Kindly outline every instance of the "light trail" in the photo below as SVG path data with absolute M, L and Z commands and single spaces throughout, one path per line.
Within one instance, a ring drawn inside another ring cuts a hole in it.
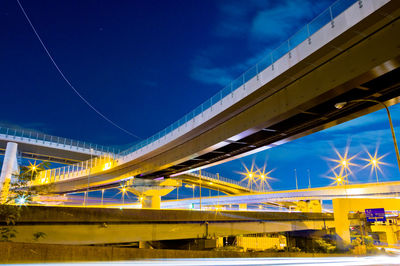
M 363 257 L 338 257 L 304 258 L 278 258 L 274 257 L 262 258 L 209 258 L 187 259 L 156 259 L 146 260 L 124 261 L 97 262 L 79 263 L 73 263 L 69 262 L 68 265 L 103 265 L 107 264 L 120 265 L 151 265 L 155 266 L 176 265 L 234 265 L 307 265 L 326 265 L 333 266 L 356 265 L 399 265 L 400 257 L 396 256 L 395 257 L 385 256 L 367 256 Z M 46 263 L 47 266 L 53 266 L 66 265 L 65 263 Z M 7 264 L 10 265 L 38 265 L 36 264 Z

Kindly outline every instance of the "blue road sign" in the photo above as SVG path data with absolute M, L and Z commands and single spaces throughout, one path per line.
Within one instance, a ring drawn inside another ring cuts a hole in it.
M 365 209 L 366 218 L 368 222 L 385 221 L 386 221 L 385 212 L 384 208 L 377 208 L 373 209 Z

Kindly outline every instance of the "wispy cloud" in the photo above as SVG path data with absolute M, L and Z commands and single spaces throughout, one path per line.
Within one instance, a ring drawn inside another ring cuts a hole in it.
M 224 68 L 215 66 L 207 56 L 201 55 L 197 55 L 193 61 L 191 70 L 190 77 L 195 80 L 207 84 L 214 84 L 222 86 L 221 87 L 226 85 L 231 81 L 233 77 L 232 73 L 230 73 L 229 68 Z
M 233 79 L 263 58 L 273 49 L 278 47 L 282 41 L 288 38 L 313 18 L 333 1 L 329 0 L 324 0 L 318 1 L 304 0 L 263 1 L 253 0 L 247 1 L 221 1 L 218 7 L 219 18 L 214 30 L 214 34 L 221 39 L 221 47 L 207 47 L 195 56 L 190 71 L 190 77 L 195 80 L 207 84 L 214 84 L 222 86 L 226 85 Z M 244 59 L 240 57 L 235 61 L 228 63 L 221 60 L 221 53 L 215 53 L 214 50 L 221 50 L 223 55 L 227 53 L 223 46 L 227 40 L 231 41 L 241 49 L 245 49 L 254 55 Z

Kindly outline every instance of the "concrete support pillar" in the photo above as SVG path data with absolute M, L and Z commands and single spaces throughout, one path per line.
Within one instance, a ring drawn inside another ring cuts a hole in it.
M 338 199 L 333 199 L 332 202 L 333 203 L 334 219 L 336 234 L 340 237 L 342 241 L 338 243 L 340 248 L 342 248 L 350 243 L 350 233 L 349 229 L 350 225 L 350 221 L 348 215 L 350 211 L 357 212 L 365 212 L 365 209 L 379 208 L 383 208 L 386 210 L 400 210 L 400 199 L 381 199 L 359 198 L 342 198 Z M 394 236 L 389 236 L 388 239 L 395 239 Z
M 142 202 L 142 208 L 159 209 L 160 209 L 161 203 L 161 196 L 144 196 Z
M 332 200 L 334 215 L 334 219 L 335 229 L 337 236 L 341 238 L 341 241 L 338 241 L 339 248 L 343 248 L 347 245 L 350 245 L 351 240 L 350 237 L 350 220 L 348 219 L 348 215 L 350 210 L 348 206 L 349 204 L 348 199 L 334 199 Z
M 9 142 L 8 141 L 6 148 L 4 159 L 0 176 L 0 203 L 2 203 L 6 202 L 8 196 L 10 185 L 12 174 L 18 171 L 17 162 L 17 143 Z
M 239 204 L 239 210 L 245 210 L 243 211 L 247 210 L 247 204 L 245 203 L 241 203 L 243 204 Z

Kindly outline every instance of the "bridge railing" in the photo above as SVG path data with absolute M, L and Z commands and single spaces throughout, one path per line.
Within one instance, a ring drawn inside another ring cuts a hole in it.
M 251 191 L 255 191 L 259 192 L 263 191 L 263 190 L 256 186 L 251 186 L 248 184 L 243 184 L 243 182 L 238 181 L 220 176 L 216 174 L 203 171 L 201 171 L 201 179 L 203 180 L 207 180 L 214 183 L 219 184 L 227 183 L 228 184 L 235 185 L 243 189 L 245 189 Z M 200 178 L 200 172 L 198 171 L 194 171 L 196 172 L 186 173 L 186 175 L 191 175 Z
M 75 178 L 79 177 L 84 176 L 90 179 L 90 175 L 93 175 L 101 173 L 110 169 L 116 164 L 115 158 L 115 154 L 106 154 L 84 161 L 75 164 L 57 168 L 49 169 L 38 172 L 37 176 L 31 185 L 39 185 L 50 184 L 56 182 Z
M 290 52 L 300 44 L 307 40 L 311 43 L 311 36 L 323 27 L 330 23 L 334 28 L 334 19 L 352 5 L 359 0 L 338 0 L 309 23 L 302 28 L 277 48 L 268 54 L 255 65 L 249 69 L 222 89 L 216 94 L 210 98 L 180 119 L 154 135 L 121 152 L 120 155 L 124 156 L 160 139 L 179 127 L 183 125 L 213 106 L 224 98 L 238 89 L 250 80 L 256 77 L 264 70 L 275 63 L 278 60 L 287 54 L 290 56 Z
M 119 153 L 120 150 L 114 148 L 91 143 L 83 141 L 81 141 L 60 137 L 54 136 L 32 131 L 27 130 L 4 127 L 0 127 L 0 135 L 5 135 L 6 139 L 23 140 L 25 139 L 30 142 L 44 144 L 48 143 L 55 144 L 58 146 L 67 147 L 74 147 L 72 148 L 91 150 L 91 149 L 96 152 L 107 153 Z

